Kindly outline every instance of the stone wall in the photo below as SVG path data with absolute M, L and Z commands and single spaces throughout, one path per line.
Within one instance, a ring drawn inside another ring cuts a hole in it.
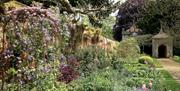
M 153 55 L 154 57 L 158 57 L 159 56 L 158 51 L 159 46 L 164 45 L 165 45 L 167 49 L 166 52 L 167 50 L 166 57 L 172 57 L 173 55 L 173 46 L 172 39 L 155 39 L 152 41 L 153 47 L 152 51 L 153 49 Z
M 180 48 L 180 35 L 175 35 L 174 38 L 174 47 L 179 48 Z

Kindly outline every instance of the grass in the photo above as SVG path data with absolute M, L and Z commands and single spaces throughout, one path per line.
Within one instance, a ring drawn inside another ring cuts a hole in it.
M 156 85 L 160 85 L 155 88 L 159 90 L 156 91 L 180 91 L 180 83 L 177 82 L 171 75 L 168 71 L 164 70 L 160 70 L 161 74 L 163 78 L 159 78 L 160 82 L 160 84 L 156 84 Z M 152 63 L 155 67 L 156 68 L 162 68 L 163 67 L 157 59 L 153 58 L 153 63 Z M 175 61 L 180 63 L 180 57 L 176 57 L 176 60 Z M 175 58 L 174 56 L 173 60 Z
M 180 56 L 174 56 L 173 59 L 174 61 L 180 63 Z
M 162 83 L 167 90 L 167 91 L 171 90 L 172 91 L 180 91 L 180 83 L 179 83 L 169 74 L 170 73 L 164 70 L 161 71 L 161 72 L 165 79 L 162 81 Z
M 180 83 L 179 83 L 173 78 L 169 72 L 165 70 L 161 70 L 161 74 L 163 77 L 164 78 L 161 82 L 162 86 L 164 89 L 163 90 L 161 89 L 163 91 L 180 91 Z M 162 68 L 162 66 L 158 60 L 156 59 L 154 59 L 153 63 L 154 61 L 153 65 L 154 64 L 156 68 Z M 179 62 L 180 64 L 180 59 Z
M 153 58 L 153 64 L 155 67 L 156 68 L 162 68 L 163 67 L 157 59 Z
M 156 68 L 162 68 L 163 67 L 158 60 L 147 55 L 143 54 L 143 56 L 142 54 L 140 58 L 144 58 L 148 61 L 149 60 L 152 65 Z M 151 62 L 151 60 L 152 60 L 152 61 Z M 138 61 L 137 60 L 137 62 L 138 62 Z
M 180 60 L 176 60 L 174 61 L 180 63 Z

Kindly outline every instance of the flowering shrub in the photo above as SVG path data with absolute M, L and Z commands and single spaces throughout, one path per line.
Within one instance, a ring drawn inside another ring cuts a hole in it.
M 8 13 L 10 17 L 10 20 L 13 20 L 11 21 L 16 23 L 15 25 L 18 23 L 26 22 L 30 23 L 28 22 L 32 20 L 30 19 L 36 19 L 37 22 L 37 20 L 43 22 L 44 19 L 49 21 L 50 25 L 53 29 L 54 32 L 58 32 L 59 31 L 58 24 L 58 20 L 52 17 L 53 15 L 45 9 L 43 9 L 36 7 L 26 7 L 28 8 L 16 9 L 8 12 Z
M 57 80 L 56 78 L 58 73 L 59 61 L 57 60 L 55 61 L 51 61 L 47 63 L 48 62 L 40 62 L 36 70 L 31 70 L 27 68 L 23 67 L 20 69 L 16 70 L 12 68 L 7 71 L 7 73 L 13 75 L 13 74 L 18 75 L 13 77 L 15 78 L 14 82 L 9 83 L 5 83 L 8 84 L 4 86 L 4 90 L 7 91 L 24 91 L 28 90 L 37 91 L 47 91 L 45 90 L 54 91 L 67 91 L 66 84 L 60 83 L 62 82 L 57 82 Z
M 31 52 L 35 50 L 38 46 L 41 47 L 47 47 L 50 43 L 54 43 L 55 39 L 60 31 L 59 30 L 59 22 L 57 19 L 53 18 L 52 19 L 52 14 L 48 11 L 47 10 L 34 7 L 27 7 L 29 8 L 16 9 L 8 12 L 8 17 L 7 17 L 9 20 L 7 24 L 8 24 L 7 26 L 8 30 L 6 31 L 8 40 L 9 47 L 19 47 L 15 49 L 21 48 L 19 49 L 25 51 L 29 51 Z M 33 46 L 36 46 L 36 48 L 33 48 Z M 51 41 L 53 42 L 50 42 Z
M 0 72 L 0 79 L 9 83 L 18 83 L 21 85 L 33 83 L 35 79 L 36 80 L 39 79 L 37 76 L 36 72 L 40 63 L 40 60 L 47 61 L 55 60 L 56 55 L 54 53 L 57 51 L 49 52 L 49 49 L 51 49 L 51 44 L 54 48 L 55 40 L 60 34 L 59 26 L 59 22 L 56 18 L 52 17 L 53 15 L 47 10 L 39 8 L 33 7 L 24 7 L 26 8 L 12 10 L 7 13 L 6 18 L 7 21 L 4 24 L 5 27 L 3 31 L 3 42 L 6 40 L 6 42 L 7 43 L 3 43 L 3 46 L 6 44 L 7 47 L 3 47 L 4 48 L 1 53 L 0 56 L 0 67 L 1 65 Z M 47 74 L 49 72 L 46 67 Z M 13 71 L 9 71 L 9 70 L 14 69 Z

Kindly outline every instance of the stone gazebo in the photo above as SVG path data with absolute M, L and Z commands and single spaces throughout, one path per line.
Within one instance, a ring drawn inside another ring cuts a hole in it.
M 162 58 L 166 58 L 174 56 L 173 55 L 173 37 L 165 33 L 161 30 L 157 35 L 153 36 L 152 41 L 152 49 L 153 57 Z

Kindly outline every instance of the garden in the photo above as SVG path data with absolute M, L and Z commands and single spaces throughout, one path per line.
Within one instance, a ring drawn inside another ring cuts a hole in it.
M 156 59 L 145 53 L 142 53 L 141 45 L 149 40 L 144 38 L 139 39 L 134 36 L 134 32 L 126 38 L 123 37 L 122 31 L 126 31 L 135 25 L 139 28 L 147 31 L 140 31 L 144 34 L 154 34 L 158 32 L 160 25 L 167 26 L 171 31 L 166 32 L 170 34 L 179 34 L 178 26 L 179 22 L 178 9 L 180 5 L 178 0 L 157 0 L 153 1 L 149 0 L 146 2 L 143 0 L 127 0 L 123 2 L 122 0 L 103 0 L 101 1 L 91 0 L 17 0 L 2 0 L 0 4 L 0 82 L 0 91 L 180 91 L 180 83 L 178 83 L 168 71 L 164 70 L 160 62 Z M 180 58 L 178 55 L 172 58 L 175 62 L 180 62 Z M 159 5 L 160 9 L 163 9 L 162 12 L 156 11 L 157 7 L 151 7 L 154 5 Z M 116 11 L 119 10 L 117 14 L 113 16 L 112 12 Z M 169 8 L 164 9 L 162 3 Z M 174 11 L 170 10 L 173 6 Z M 172 15 L 167 15 L 166 13 L 170 14 Z

